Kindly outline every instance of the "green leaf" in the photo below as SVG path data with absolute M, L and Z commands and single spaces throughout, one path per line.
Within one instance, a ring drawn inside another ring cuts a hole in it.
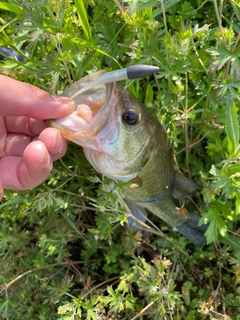
M 145 105 L 147 105 L 147 103 L 153 103 L 153 97 L 154 95 L 152 87 L 150 83 L 148 83 L 145 97 Z
M 71 227 L 75 230 L 76 234 L 80 236 L 81 239 L 82 235 L 79 230 L 76 226 L 74 222 L 70 219 L 66 217 L 65 218 L 65 219 Z
M 227 216 L 228 211 L 229 212 L 230 208 L 229 204 L 221 203 L 220 202 L 210 206 L 209 207 L 203 218 L 208 220 L 209 222 L 209 226 L 205 234 L 207 241 L 208 245 L 209 244 L 216 241 L 219 233 L 224 237 L 225 236 L 227 231 L 227 227 L 222 217 L 224 212 Z
M 74 0 L 75 5 L 81 22 L 84 34 L 86 39 L 91 42 L 92 40 L 92 35 L 90 27 L 88 20 L 87 14 L 85 9 L 84 4 L 82 0 Z
M 23 196 L 18 196 L 14 198 L 13 198 L 10 200 L 2 204 L 0 204 L 0 209 L 1 209 L 6 206 L 9 206 L 15 204 L 19 204 L 25 201 L 25 197 Z
M 223 237 L 223 241 L 230 246 L 235 250 L 238 252 L 240 252 L 240 241 L 236 238 L 228 234 Z
M 24 10 L 23 12 L 23 8 L 17 5 L 13 4 L 6 3 L 4 2 L 0 2 L 0 9 L 6 10 L 12 12 L 16 13 L 17 14 L 23 14 Z
M 92 309 L 87 309 L 87 320 L 97 320 L 97 316 L 96 315 Z
M 236 208 L 236 212 L 239 216 L 240 212 L 240 194 L 236 194 L 236 199 L 235 204 Z
M 229 98 L 227 98 L 226 101 L 226 118 L 225 122 L 226 126 L 226 131 L 228 142 L 228 151 L 231 157 L 237 156 L 236 155 L 236 154 L 239 148 L 239 127 L 238 118 L 235 105 L 234 105 L 233 101 Z
M 112 56 L 111 56 L 103 50 L 99 48 L 89 41 L 84 41 L 78 38 L 72 37 L 64 37 L 72 42 L 76 44 L 80 47 L 86 47 L 103 55 L 113 60 L 121 67 L 118 61 Z

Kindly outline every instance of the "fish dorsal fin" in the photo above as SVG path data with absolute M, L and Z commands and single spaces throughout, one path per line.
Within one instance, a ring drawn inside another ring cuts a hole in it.
M 173 189 L 172 194 L 175 199 L 180 199 L 184 197 L 193 195 L 197 190 L 198 189 L 198 185 L 194 182 L 188 178 L 184 176 L 179 172 L 177 171 L 175 171 L 175 177 L 173 183 Z

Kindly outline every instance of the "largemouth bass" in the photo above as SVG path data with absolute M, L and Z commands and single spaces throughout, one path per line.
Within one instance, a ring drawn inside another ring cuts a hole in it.
M 192 195 L 197 189 L 197 185 L 176 171 L 174 167 L 173 148 L 163 126 L 157 120 L 128 90 L 116 82 L 104 83 L 97 81 L 104 73 L 102 70 L 81 79 L 64 91 L 63 95 L 72 98 L 76 104 L 76 110 L 69 116 L 60 119 L 48 121 L 49 125 L 58 129 L 66 139 L 82 146 L 88 160 L 97 171 L 110 178 L 125 182 L 134 181 L 135 188 L 126 187 L 125 191 L 127 204 L 133 215 L 142 221 L 146 220 L 146 210 L 154 214 L 172 227 L 177 228 L 178 232 L 196 243 L 201 243 L 205 241 L 204 233 L 207 228 L 198 226 L 199 216 L 177 208 L 174 199 L 179 199 L 185 196 Z

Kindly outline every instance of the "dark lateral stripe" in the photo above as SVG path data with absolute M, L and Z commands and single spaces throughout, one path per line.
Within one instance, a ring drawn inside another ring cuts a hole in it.
M 161 196 L 151 199 L 140 200 L 134 201 L 135 203 L 140 204 L 155 204 L 161 201 L 162 199 L 162 197 Z

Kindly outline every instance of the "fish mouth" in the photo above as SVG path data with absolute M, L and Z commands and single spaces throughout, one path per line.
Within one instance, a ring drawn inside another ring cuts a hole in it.
M 106 72 L 102 71 L 98 71 L 83 78 L 76 82 L 64 91 L 62 95 L 75 101 L 75 110 L 69 115 L 65 117 L 53 120 L 46 120 L 47 125 L 58 129 L 65 138 L 86 148 L 86 138 L 91 139 L 91 147 L 92 145 L 92 138 L 96 137 L 106 124 L 113 109 L 117 102 L 116 96 L 117 92 L 116 83 L 112 82 L 111 83 L 97 84 L 100 76 Z

